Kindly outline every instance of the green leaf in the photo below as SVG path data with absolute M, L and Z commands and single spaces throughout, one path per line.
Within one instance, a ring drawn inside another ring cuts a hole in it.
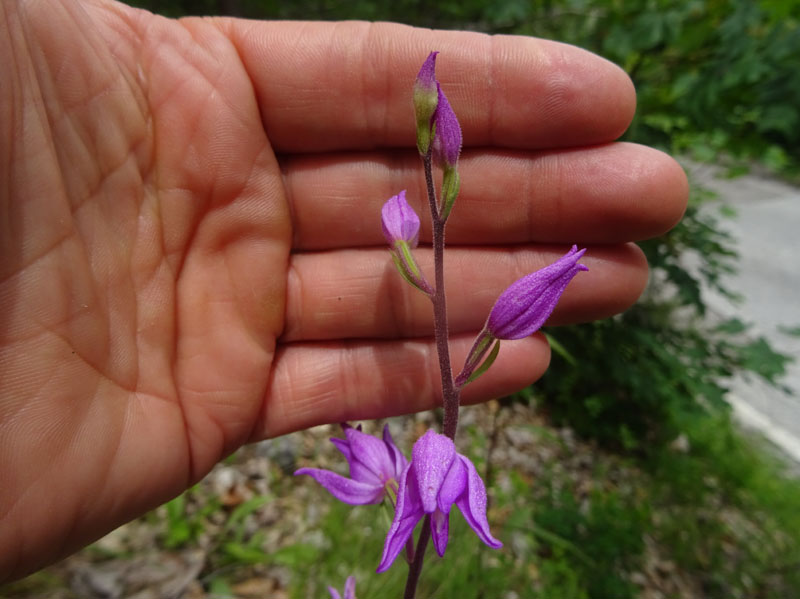
M 223 552 L 230 558 L 236 562 L 251 564 L 261 563 L 268 560 L 270 556 L 261 549 L 233 542 L 223 544 Z
M 474 381 L 488 370 L 494 362 L 499 352 L 500 340 L 497 340 L 482 364 L 476 369 L 468 379 L 467 383 Z
M 269 502 L 269 498 L 265 496 L 256 496 L 237 506 L 233 511 L 227 521 L 224 528 L 225 533 L 234 533 L 235 540 L 241 541 L 245 533 L 245 519 L 249 516 L 254 513 L 264 505 Z
M 789 356 L 776 352 L 764 338 L 760 337 L 755 341 L 741 348 L 740 352 L 743 368 L 759 375 L 769 382 L 775 384 L 778 378 L 785 374 L 786 366 L 794 360 Z
M 751 327 L 737 318 L 731 318 L 717 326 L 716 330 L 727 334 L 734 335 L 743 333 Z
M 781 325 L 777 328 L 780 332 L 786 335 L 796 337 L 800 337 L 800 324 L 793 326 L 787 326 Z
M 270 560 L 277 564 L 287 566 L 291 568 L 300 564 L 311 563 L 318 559 L 320 550 L 310 545 L 297 543 L 299 544 L 284 547 L 271 555 Z
M 225 578 L 221 577 L 214 577 L 209 584 L 209 595 L 215 599 L 235 599 L 236 596 L 233 590 Z
M 544 333 L 547 340 L 549 344 L 553 351 L 564 359 L 570 364 L 574 366 L 577 366 L 577 361 L 573 355 L 554 337 L 548 333 Z

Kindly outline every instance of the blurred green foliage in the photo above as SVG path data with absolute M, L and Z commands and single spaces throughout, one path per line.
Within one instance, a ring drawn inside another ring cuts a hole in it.
M 699 210 L 707 194 L 695 189 L 684 219 L 668 234 L 641 244 L 652 270 L 650 285 L 642 300 L 622 315 L 599 322 L 550 330 L 550 336 L 556 341 L 558 350 L 550 368 L 536 387 L 537 397 L 556 423 L 569 425 L 581 434 L 614 448 L 644 454 L 658 449 L 676 438 L 690 418 L 708 418 L 727 411 L 725 396 L 735 373 L 748 372 L 777 386 L 790 358 L 774 351 L 764 338 L 749 335 L 749 326 L 737 319 L 721 321 L 708 318 L 700 289 L 705 286 L 737 299 L 724 285 L 722 276 L 734 270 L 737 256 L 731 238 L 719 229 L 714 213 Z

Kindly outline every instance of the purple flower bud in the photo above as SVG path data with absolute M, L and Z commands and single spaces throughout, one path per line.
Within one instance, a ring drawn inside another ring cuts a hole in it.
M 356 599 L 355 593 L 355 589 L 356 581 L 354 576 L 349 576 L 346 580 L 344 590 L 344 599 Z M 332 587 L 327 587 L 331 595 L 331 599 L 342 599 L 342 597 L 336 589 Z
M 401 475 L 395 515 L 385 543 L 382 559 L 377 571 L 382 572 L 389 568 L 405 545 L 417 523 L 427 514 L 431 515 L 432 537 L 435 549 L 440 556 L 444 555 L 448 540 L 449 528 L 449 513 L 453 505 L 457 506 L 469 525 L 485 544 L 493 548 L 501 548 L 503 544 L 491 535 L 486 514 L 486 492 L 484 484 L 471 461 L 455 451 L 453 440 L 430 430 L 414 444 L 411 461 Z
M 384 427 L 382 440 L 366 434 L 357 429 L 344 425 L 346 439 L 332 438 L 331 442 L 339 449 L 349 463 L 350 471 L 350 479 L 328 470 L 309 468 L 302 468 L 296 471 L 295 475 L 309 474 L 340 501 L 353 505 L 381 503 L 387 492 L 394 494 L 397 490 L 398 481 L 403 470 L 408 463 L 406 459 L 395 445 L 389 432 L 388 425 Z
M 384 205 L 381 212 L 383 233 L 388 243 L 393 247 L 399 241 L 404 241 L 412 248 L 417 246 L 420 221 L 418 216 L 406 200 L 406 191 L 404 190 L 388 200 Z
M 417 129 L 417 142 L 420 153 L 424 156 L 427 152 L 430 144 L 430 133 L 432 118 L 438 102 L 438 96 L 437 83 L 435 77 L 435 60 L 438 52 L 431 52 L 421 67 L 413 88 L 413 99 Z
M 438 101 L 436 109 L 433 117 L 434 131 L 432 145 L 432 156 L 436 164 L 445 169 L 455 168 L 459 155 L 462 143 L 462 134 L 458 120 L 438 82 L 437 81 Z
M 414 87 L 414 93 L 423 93 L 432 95 L 437 93 L 435 74 L 435 61 L 439 51 L 432 51 L 425 60 L 417 76 Z
M 498 298 L 488 317 L 486 328 L 491 335 L 499 339 L 519 339 L 530 335 L 539 329 L 550 316 L 569 282 L 578 272 L 589 270 L 586 266 L 577 263 L 586 250 L 578 250 L 574 244 L 567 254 L 552 264 L 520 279 L 507 288 Z
M 403 278 L 412 285 L 429 295 L 433 295 L 433 290 L 416 263 L 410 249 L 417 246 L 420 221 L 417 215 L 407 202 L 405 198 L 405 189 L 387 201 L 382 208 L 382 227 L 384 235 L 389 243 L 395 265 Z

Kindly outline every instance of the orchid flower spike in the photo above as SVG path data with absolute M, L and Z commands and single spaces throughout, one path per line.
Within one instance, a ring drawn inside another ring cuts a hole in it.
M 384 572 L 391 566 L 411 535 L 416 525 L 426 514 L 431 515 L 431 529 L 434 546 L 439 556 L 443 556 L 448 542 L 449 522 L 449 513 L 453 505 L 457 506 L 469 525 L 486 545 L 493 548 L 501 548 L 503 544 L 491 535 L 486 514 L 486 492 L 484 484 L 471 461 L 463 455 L 457 453 L 453 441 L 447 437 L 430 430 L 414 444 L 411 461 L 401 474 L 395 515 L 386 539 L 383 554 L 377 572 Z
M 428 295 L 433 295 L 433 290 L 417 265 L 410 250 L 418 245 L 418 237 L 420 221 L 418 216 L 406 200 L 406 191 L 404 190 L 386 201 L 381 211 L 382 230 L 392 252 L 393 260 L 398 270 L 405 280 Z
M 346 580 L 344 590 L 344 595 L 343 599 L 356 599 L 355 592 L 355 587 L 356 581 L 354 576 L 349 576 Z M 342 599 L 342 597 L 336 589 L 332 587 L 327 587 L 331 595 L 331 599 Z
M 578 272 L 588 270 L 587 266 L 577 263 L 587 249 L 578 250 L 574 244 L 567 254 L 552 264 L 518 280 L 506 289 L 497 299 L 491 311 L 486 324 L 486 330 L 496 339 L 518 339 L 531 335 L 540 328 L 552 313 L 567 285 Z
M 343 425 L 346 439 L 330 438 L 349 463 L 350 478 L 324 469 L 302 468 L 296 471 L 295 475 L 307 474 L 318 482 L 340 501 L 353 505 L 360 505 L 380 503 L 388 493 L 394 498 L 398 489 L 398 481 L 402 472 L 408 463 L 406 459 L 394 443 L 387 425 L 384 427 L 382 440 L 347 425 Z

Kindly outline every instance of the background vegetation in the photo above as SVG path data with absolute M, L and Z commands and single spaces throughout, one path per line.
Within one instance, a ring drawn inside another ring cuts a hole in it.
M 653 270 L 652 285 L 641 302 L 622 316 L 598 323 L 550 330 L 558 351 L 550 371 L 537 386 L 482 411 L 470 436 L 474 454 L 496 458 L 484 463 L 493 500 L 492 515 L 508 548 L 501 553 L 473 550 L 475 540 L 453 541 L 446 559 L 425 572 L 421 596 L 454 597 L 619 598 L 642 596 L 789 598 L 800 594 L 800 488 L 759 442 L 745 437 L 732 423 L 725 397 L 732 376 L 745 370 L 778 385 L 787 357 L 775 353 L 765 340 L 748 336 L 746 322 L 709 319 L 700 289 L 705 285 L 729 294 L 720 281 L 736 267 L 736 249 L 704 205 L 710 194 L 694 187 L 690 207 L 682 223 L 665 236 L 642 244 Z M 134 0 L 130 3 L 167 15 L 226 14 L 256 18 L 393 20 L 416 25 L 532 35 L 575 43 L 624 66 L 636 84 L 640 109 L 625 138 L 727 166 L 733 175 L 755 162 L 783 176 L 796 179 L 800 154 L 800 3 L 792 0 L 401 0 Z M 280 546 L 247 523 L 262 514 L 268 500 L 254 498 L 227 509 L 210 489 L 196 488 L 150 517 L 150 523 L 160 528 L 159 546 L 178 550 L 202 541 L 209 550 L 202 580 L 206 592 L 232 598 L 243 568 L 287 568 L 292 574 L 281 586 L 291 597 L 324 597 L 326 584 L 340 586 L 351 571 L 359 575 L 359 598 L 399 596 L 400 575 L 395 571 L 377 578 L 363 556 L 380 554 L 381 535 L 367 533 L 375 524 L 375 511 L 343 507 L 308 485 L 298 496 L 297 485 L 273 459 L 270 493 L 296 496 L 310 525 L 291 542 Z M 319 444 L 293 452 L 289 462 L 318 459 Z M 528 456 L 506 473 L 516 450 Z M 700 267 L 686 268 L 686 256 L 695 257 Z

